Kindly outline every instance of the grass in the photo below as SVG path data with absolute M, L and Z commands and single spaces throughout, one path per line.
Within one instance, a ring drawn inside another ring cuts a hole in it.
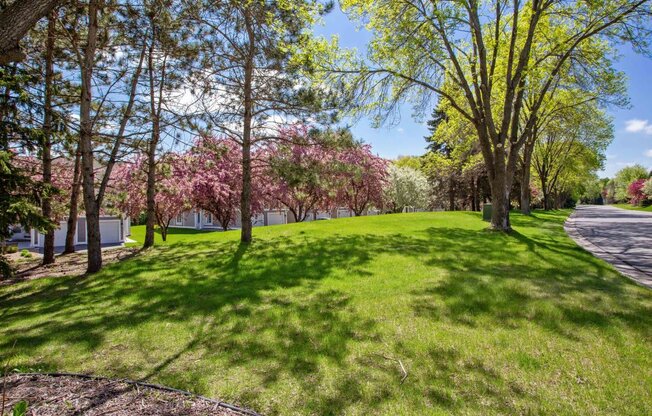
M 168 230 L 168 234 L 165 243 L 162 239 L 160 229 L 156 229 L 154 241 L 157 246 L 162 244 L 167 245 L 181 241 L 194 240 L 198 234 L 214 233 L 220 231 L 206 230 L 199 230 L 191 228 L 186 228 L 170 227 Z M 135 243 L 127 243 L 126 246 L 140 246 L 144 242 L 145 236 L 145 226 L 143 225 L 131 227 L 131 234 L 129 238 L 136 241 Z
M 618 204 L 613 204 L 612 206 L 623 209 L 632 210 L 643 211 L 648 212 L 652 212 L 652 205 L 651 205 L 644 207 L 632 205 L 628 203 L 620 203 Z
M 240 245 L 237 231 L 190 235 L 176 233 L 169 243 L 88 277 L 45 279 L 0 288 L 0 355 L 21 370 L 60 370 L 141 379 L 185 389 L 272 414 L 496 415 L 501 414 L 596 415 L 652 415 L 652 292 L 630 282 L 611 267 L 576 246 L 562 231 L 566 211 L 524 216 L 513 214 L 514 231 L 511 235 L 489 232 L 477 213 L 417 213 L 343 219 L 257 228 L 251 245 Z M 397 359 L 409 373 L 404 383 Z

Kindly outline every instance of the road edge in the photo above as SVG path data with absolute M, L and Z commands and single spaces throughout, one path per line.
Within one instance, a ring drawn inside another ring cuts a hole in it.
M 586 238 L 580 233 L 575 224 L 575 219 L 577 210 L 573 210 L 564 223 L 563 227 L 566 233 L 576 244 L 596 257 L 606 261 L 612 265 L 622 274 L 639 285 L 652 290 L 652 277 L 629 263 L 615 254 L 610 253 L 593 243 Z

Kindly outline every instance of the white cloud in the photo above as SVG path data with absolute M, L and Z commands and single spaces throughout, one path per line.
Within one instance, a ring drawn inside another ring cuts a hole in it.
M 648 149 L 645 153 L 645 156 L 652 158 L 652 149 Z
M 397 128 L 397 132 L 402 133 L 400 134 L 404 133 L 405 130 L 403 129 L 405 128 L 399 127 Z
M 626 131 L 635 133 L 638 132 L 643 132 L 648 135 L 652 135 L 652 124 L 650 124 L 648 120 L 632 119 L 625 122 L 626 126 L 625 129 Z

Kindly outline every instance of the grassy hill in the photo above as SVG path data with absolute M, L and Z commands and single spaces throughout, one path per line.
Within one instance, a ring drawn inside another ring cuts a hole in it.
M 239 245 L 237 232 L 171 235 L 169 243 L 89 277 L 46 279 L 0 288 L 0 357 L 18 369 L 71 371 L 148 380 L 218 398 L 268 414 L 475 414 L 480 415 L 503 414 L 652 414 L 652 291 L 636 286 L 605 263 L 577 247 L 564 233 L 562 227 L 567 211 L 523 216 L 513 214 L 514 234 L 489 233 L 477 213 L 424 213 L 355 218 L 256 228 L 252 245 Z M 134 238 L 143 233 L 136 227 Z

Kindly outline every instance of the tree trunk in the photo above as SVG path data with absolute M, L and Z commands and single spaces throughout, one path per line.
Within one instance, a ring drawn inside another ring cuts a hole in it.
M 147 218 L 146 225 L 145 242 L 144 240 L 143 248 L 148 248 L 153 246 L 154 242 L 156 217 L 155 213 L 156 183 L 156 160 L 155 158 L 158 139 L 153 136 L 158 136 L 158 123 L 153 120 L 152 122 L 153 126 L 152 136 L 150 140 L 148 152 L 147 171 L 146 209 Z
M 44 110 L 42 154 L 43 183 L 48 187 L 52 188 L 52 123 L 53 115 L 52 102 L 54 75 L 53 61 L 55 34 L 56 15 L 52 12 L 48 19 L 47 34 L 45 52 L 45 81 Z M 54 242 L 54 230 L 50 230 L 45 234 L 42 264 L 46 265 L 55 263 Z M 45 218 L 52 219 L 52 207 L 51 190 L 48 190 L 42 201 L 42 213 Z
M 150 113 L 152 129 L 148 150 L 147 171 L 146 208 L 147 217 L 145 239 L 143 248 L 153 247 L 154 243 L 156 216 L 156 152 L 160 137 L 160 96 L 157 104 L 154 78 L 155 74 L 155 69 L 154 56 L 156 52 L 154 46 L 157 41 L 157 28 L 152 18 L 150 18 L 151 32 L 151 39 L 149 47 L 148 60 L 148 65 L 150 104 Z M 165 73 L 163 68 L 159 87 L 162 91 Z
M 509 199 L 511 185 L 506 170 L 505 159 L 501 157 L 496 157 L 495 161 L 493 178 L 491 178 L 492 207 L 491 228 L 500 231 L 511 231 L 511 225 L 509 215 Z
M 449 211 L 454 211 L 455 209 L 455 193 L 454 178 L 451 176 L 449 179 Z
M 532 154 L 533 148 L 526 144 L 524 147 L 521 182 L 520 187 L 520 208 L 522 213 L 526 215 L 531 215 L 531 193 L 530 182 L 531 172 Z
M 43 17 L 47 15 L 58 5 L 64 2 L 62 0 L 19 0 L 14 2 L 0 13 L 0 65 L 5 65 L 11 62 L 16 62 L 24 59 L 24 55 L 19 48 L 19 42 L 30 29 Z
M 69 205 L 69 213 L 67 221 L 67 226 L 65 244 L 64 250 L 62 254 L 70 254 L 75 252 L 75 236 L 77 229 L 78 210 L 80 187 L 81 189 L 81 154 L 79 145 L 78 143 L 76 151 L 73 175 L 73 180 Z
M 253 112 L 253 101 L 252 96 L 254 56 L 255 52 L 255 39 L 253 31 L 251 17 L 248 10 L 245 10 L 245 22 L 248 38 L 248 49 L 245 63 L 244 84 L 244 119 L 242 143 L 242 174 L 241 211 L 241 220 L 242 224 L 241 233 L 241 242 L 248 243 L 252 241 L 251 204 L 251 131 Z
M 82 184 L 84 205 L 86 214 L 87 232 L 87 250 L 88 255 L 87 264 L 87 273 L 93 273 L 99 271 L 102 265 L 101 240 L 99 218 L 99 207 L 95 197 L 95 185 L 93 143 L 93 121 L 91 117 L 92 91 L 92 78 L 97 39 L 98 23 L 98 0 L 89 0 L 88 13 L 89 19 L 88 23 L 87 44 L 84 51 L 81 73 L 80 122 L 80 147 L 82 162 Z

